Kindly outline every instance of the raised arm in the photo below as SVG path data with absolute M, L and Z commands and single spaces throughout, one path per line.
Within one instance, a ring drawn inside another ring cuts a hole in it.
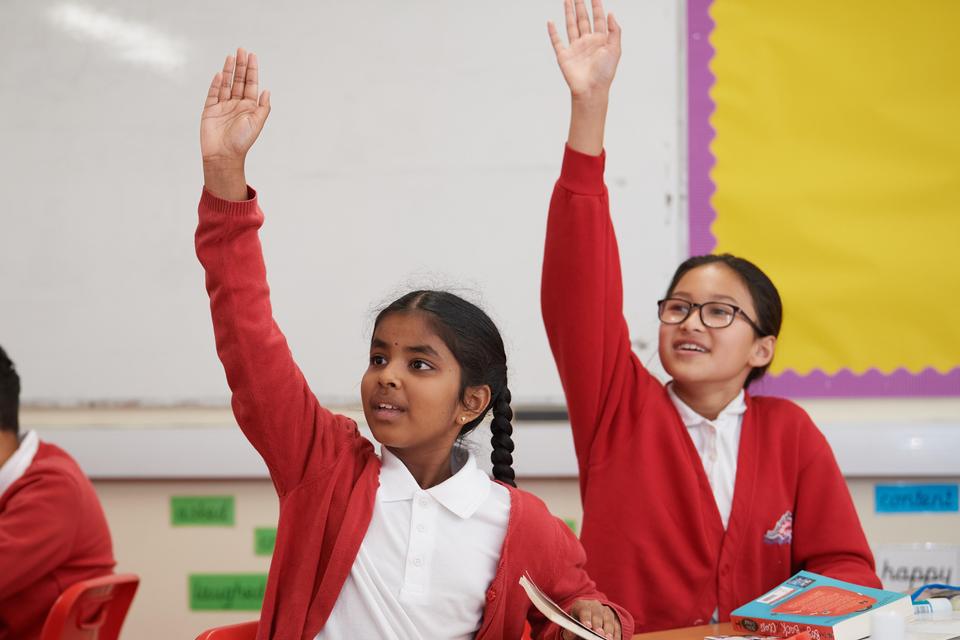
M 319 405 L 294 361 L 287 344 L 273 317 L 258 230 L 264 220 L 254 192 L 246 186 L 244 164 L 246 155 L 262 129 L 270 109 L 268 92 L 258 93 L 258 65 L 256 56 L 240 50 L 226 61 L 223 71 L 213 77 L 200 123 L 205 187 L 200 203 L 196 243 L 197 255 L 205 270 L 218 355 L 222 361 L 232 393 L 232 406 L 239 426 L 265 460 L 278 491 L 281 495 L 303 481 L 308 474 L 320 473 L 336 459 L 339 450 L 348 439 L 359 437 L 349 419 L 331 414 Z
M 565 0 L 566 30 L 570 45 L 566 47 L 552 22 L 547 26 L 561 71 L 571 91 L 571 123 L 562 169 L 550 203 L 542 278 L 541 303 L 546 330 L 564 387 L 580 468 L 581 489 L 585 487 L 591 462 L 604 458 L 612 442 L 602 434 L 625 389 L 634 389 L 637 371 L 643 369 L 632 355 L 627 326 L 623 316 L 622 281 L 617 243 L 610 217 L 608 195 L 603 180 L 603 136 L 609 92 L 620 55 L 620 28 L 613 16 L 605 16 L 600 0 L 593 1 L 593 27 L 582 0 Z

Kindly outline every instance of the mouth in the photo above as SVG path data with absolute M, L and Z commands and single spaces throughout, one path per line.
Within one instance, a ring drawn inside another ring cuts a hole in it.
M 698 343 L 691 341 L 680 341 L 673 344 L 674 351 L 684 354 L 706 354 L 710 353 L 710 350 Z
M 397 404 L 382 402 L 373 402 L 370 406 L 374 415 L 377 419 L 389 421 L 397 418 L 406 411 L 404 408 Z

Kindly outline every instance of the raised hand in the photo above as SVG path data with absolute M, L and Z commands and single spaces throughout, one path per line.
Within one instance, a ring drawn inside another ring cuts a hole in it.
M 583 0 L 564 0 L 566 28 L 569 44 L 566 48 L 553 22 L 548 22 L 548 32 L 561 70 L 574 98 L 579 99 L 595 96 L 604 97 L 608 94 L 621 54 L 621 29 L 613 15 L 605 16 L 602 0 L 592 0 L 592 22 Z
M 209 89 L 201 117 L 201 150 L 204 164 L 205 186 L 215 195 L 228 199 L 241 200 L 246 198 L 246 186 L 243 169 L 246 155 L 261 131 L 270 111 L 270 96 L 268 91 L 259 92 L 258 81 L 259 68 L 257 56 L 238 48 L 236 56 L 227 57 L 222 71 L 215 75 Z
M 602 0 L 592 0 L 592 22 L 583 0 L 564 0 L 566 26 L 569 45 L 565 47 L 554 23 L 548 22 L 548 32 L 562 73 L 571 91 L 572 102 L 570 128 L 567 143 L 574 150 L 591 155 L 599 155 L 603 149 L 604 129 L 610 88 L 621 54 L 621 29 L 613 15 L 605 16 Z
M 612 609 L 596 600 L 578 600 L 570 608 L 570 615 L 595 632 L 607 638 L 614 640 L 621 640 L 621 626 L 618 617 Z M 561 637 L 565 640 L 576 640 L 576 636 L 571 632 L 564 630 Z

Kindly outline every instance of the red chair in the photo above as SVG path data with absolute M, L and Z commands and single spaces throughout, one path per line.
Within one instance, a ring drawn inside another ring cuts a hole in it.
M 213 628 L 205 631 L 198 636 L 195 640 L 254 640 L 255 638 L 258 626 L 258 620 L 249 622 Z
M 43 627 L 39 640 L 117 640 L 121 628 L 139 584 L 139 577 L 132 574 L 119 574 L 100 577 L 77 582 L 65 590 L 53 605 Z

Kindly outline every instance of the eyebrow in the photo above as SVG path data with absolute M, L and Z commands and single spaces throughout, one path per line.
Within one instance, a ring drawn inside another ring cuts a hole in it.
M 741 306 L 737 299 L 732 297 L 720 294 L 709 296 L 709 301 L 728 301 L 736 306 Z M 680 291 L 681 292 L 675 291 L 671 295 L 671 297 L 676 296 L 684 296 L 688 298 L 694 297 L 688 293 Z
M 440 357 L 439 353 L 432 347 L 428 345 L 413 345 L 415 346 L 404 347 L 404 352 L 427 355 L 437 358 Z M 381 339 L 375 337 L 371 342 L 371 347 L 379 349 L 389 349 L 389 344 Z

